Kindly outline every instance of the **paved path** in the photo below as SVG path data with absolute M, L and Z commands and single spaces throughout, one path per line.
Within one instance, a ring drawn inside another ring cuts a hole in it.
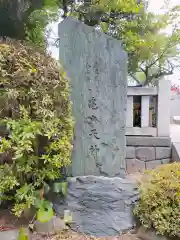
M 0 240 L 17 240 L 19 234 L 19 230 L 12 230 L 8 231 L 0 232 Z
M 172 143 L 172 161 L 176 161 L 180 162 L 180 125 L 176 124 L 171 124 L 170 127 L 170 135 Z
M 175 124 L 171 124 L 170 127 L 170 133 L 171 141 L 174 143 L 180 142 L 180 125 Z

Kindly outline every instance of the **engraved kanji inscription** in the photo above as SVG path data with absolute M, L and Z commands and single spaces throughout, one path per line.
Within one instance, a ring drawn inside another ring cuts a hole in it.
M 94 115 L 87 117 L 87 119 L 93 122 L 97 122 L 95 123 L 100 122 L 98 118 Z
M 85 118 L 88 125 L 89 125 L 93 128 L 95 123 L 97 123 L 101 121 L 94 115 L 90 115 L 92 116 L 87 116 L 89 117 Z
M 98 109 L 97 105 L 96 100 L 93 96 L 88 102 L 88 107 L 94 110 Z
M 91 128 L 90 133 L 89 135 L 95 137 L 96 139 L 100 139 L 100 137 L 98 137 L 98 133 L 97 133 L 96 129 L 92 129 Z
M 95 158 L 97 158 L 97 155 L 100 150 L 98 146 L 96 145 L 91 145 L 89 148 L 89 154 L 93 156 Z

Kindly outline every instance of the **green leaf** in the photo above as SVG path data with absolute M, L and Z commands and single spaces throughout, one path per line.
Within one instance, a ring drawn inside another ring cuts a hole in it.
M 68 195 L 67 194 L 67 189 L 68 183 L 66 182 L 55 182 L 53 185 L 53 189 L 55 193 L 61 193 L 59 192 L 63 193 L 64 196 Z
M 67 189 L 68 183 L 66 182 L 62 182 L 62 192 L 65 197 L 67 194 Z
M 108 30 L 108 24 L 103 22 L 102 21 L 100 25 L 102 30 L 102 31 L 106 33 Z
M 41 222 L 48 222 L 53 218 L 54 214 L 52 207 L 48 207 L 47 209 L 41 208 L 38 210 L 37 215 L 37 220 Z
M 17 240 L 29 240 L 29 237 L 27 233 L 26 233 L 24 228 L 20 228 L 18 238 Z

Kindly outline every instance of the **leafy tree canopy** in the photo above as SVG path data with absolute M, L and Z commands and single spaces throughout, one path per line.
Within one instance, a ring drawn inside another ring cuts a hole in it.
M 49 23 L 57 18 L 58 14 L 59 4 L 58 6 L 59 1 L 57 0 L 4 0 L 0 0 L 0 35 L 3 37 L 7 37 L 16 39 L 21 40 L 26 40 L 31 42 L 39 47 L 44 46 L 45 35 L 44 35 L 46 27 Z
M 45 31 L 48 24 L 59 17 L 60 15 L 64 18 L 71 15 L 88 25 L 92 26 L 118 39 L 122 40 L 123 45 L 129 56 L 129 75 L 139 83 L 148 84 L 154 80 L 166 75 L 170 75 L 178 65 L 179 50 L 178 46 L 180 38 L 178 26 L 178 18 L 180 6 L 176 6 L 168 11 L 168 13 L 156 15 L 147 11 L 147 2 L 138 0 L 82 0 L 80 3 L 74 0 L 19 0 L 0 0 L 0 23 L 1 35 L 19 39 L 24 39 L 38 46 L 44 46 L 46 38 Z M 167 36 L 165 29 L 172 24 L 172 30 Z

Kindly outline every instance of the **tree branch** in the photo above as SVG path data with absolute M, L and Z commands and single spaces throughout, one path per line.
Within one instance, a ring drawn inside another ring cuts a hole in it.
M 173 73 L 174 68 L 170 70 L 167 70 L 166 72 L 166 70 L 158 72 L 159 73 L 153 74 L 147 78 L 144 84 L 144 85 L 148 85 L 151 81 L 152 82 L 153 79 L 157 79 L 164 76 L 172 75 Z
M 128 74 L 139 84 L 141 84 L 141 83 L 132 73 Z

